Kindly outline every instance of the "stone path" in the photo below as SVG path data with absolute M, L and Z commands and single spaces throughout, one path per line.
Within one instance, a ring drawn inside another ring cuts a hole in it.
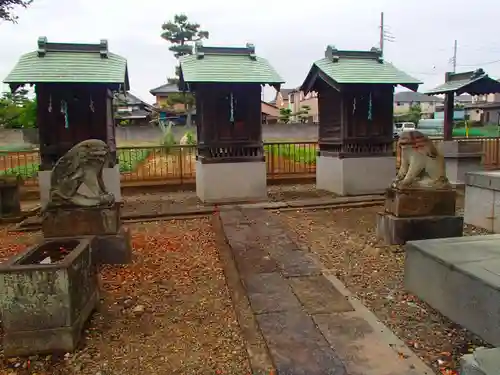
M 373 327 L 353 305 L 345 295 L 339 291 L 324 273 L 320 265 L 306 252 L 300 249 L 291 238 L 277 216 L 262 209 L 252 208 L 220 212 L 220 222 L 217 228 L 223 232 L 230 256 L 225 255 L 221 249 L 221 257 L 227 264 L 229 256 L 234 263 L 242 288 L 236 292 L 236 299 L 242 302 L 242 293 L 246 294 L 254 321 L 250 321 L 247 312 L 242 330 L 247 338 L 253 323 L 257 331 L 250 334 L 252 342 L 248 350 L 252 367 L 255 373 L 263 373 L 264 365 L 271 363 L 279 375 L 415 375 L 432 374 L 422 367 L 417 370 L 414 364 L 405 361 L 405 356 L 392 349 L 391 345 L 381 340 Z M 224 265 L 229 287 L 239 289 L 234 280 L 234 275 L 228 277 L 229 266 Z M 267 349 L 268 360 L 263 359 L 263 347 Z M 266 345 L 257 344 L 259 334 Z M 251 357 L 258 353 L 258 361 Z M 236 312 L 240 317 L 246 314 Z

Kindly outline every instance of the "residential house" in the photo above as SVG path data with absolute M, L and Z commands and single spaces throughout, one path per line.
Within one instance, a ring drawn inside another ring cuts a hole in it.
M 495 124 L 500 125 L 500 93 L 494 93 L 496 94 L 481 95 L 472 97 L 472 102 L 464 106 L 470 121 L 476 121 L 481 122 L 484 124 Z
M 422 115 L 425 117 L 430 117 L 436 112 L 436 108 L 444 102 L 444 99 L 436 96 L 432 96 L 426 95 L 418 92 L 406 91 L 402 91 L 404 92 L 399 92 L 394 95 L 394 115 L 401 115 L 409 112 L 411 107 L 414 105 L 420 105 Z
M 150 92 L 155 98 L 155 104 L 157 108 L 165 108 L 169 107 L 168 103 L 168 99 L 169 95 L 181 93 L 176 83 L 168 83 L 150 90 Z M 178 103 L 168 109 L 172 109 L 175 112 L 180 113 L 185 112 L 185 108 L 184 104 Z
M 125 93 L 118 93 L 114 96 L 113 103 L 116 125 L 124 124 L 125 123 L 131 125 L 141 125 L 148 124 L 151 119 L 151 115 L 154 110 L 153 106 L 143 101 L 129 92 Z
M 297 88 L 295 89 L 281 89 L 281 91 L 277 93 L 275 98 L 276 99 L 269 103 L 276 105 L 279 109 L 284 108 L 289 108 L 292 112 L 291 122 L 298 122 L 299 120 L 298 116 L 293 114 L 299 113 L 306 105 L 308 108 L 308 122 L 319 122 L 319 114 L 317 93 L 313 92 L 305 94 Z
M 279 119 L 280 113 L 279 108 L 275 105 L 263 101 L 261 102 L 262 124 L 268 124 L 277 123 Z

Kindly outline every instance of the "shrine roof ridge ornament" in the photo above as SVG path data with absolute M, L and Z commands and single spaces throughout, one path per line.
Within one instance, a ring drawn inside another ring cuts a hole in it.
M 91 52 L 99 53 L 102 58 L 107 58 L 109 53 L 108 46 L 108 41 L 105 39 L 101 39 L 100 43 L 96 44 L 82 43 L 64 43 L 50 42 L 49 44 L 47 37 L 43 36 L 38 38 L 38 57 L 44 57 L 47 53 L 52 52 L 84 52 L 88 53 Z
M 344 50 L 339 50 L 333 45 L 328 45 L 325 51 L 325 58 L 335 63 L 339 62 L 340 58 L 355 59 L 368 59 L 375 60 L 380 63 L 384 63 L 382 52 L 379 48 L 373 47 L 368 51 Z
M 209 46 L 204 46 L 200 40 L 195 43 L 195 54 L 198 59 L 203 59 L 205 55 L 211 55 L 242 56 L 248 56 L 251 60 L 256 60 L 255 47 L 252 43 L 247 43 L 245 47 L 231 47 Z

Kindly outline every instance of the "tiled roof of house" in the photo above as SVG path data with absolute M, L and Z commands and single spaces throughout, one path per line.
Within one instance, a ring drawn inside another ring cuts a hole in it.
M 408 91 L 406 92 L 399 92 L 394 95 L 394 102 L 411 103 L 421 103 L 425 102 L 430 103 L 440 103 L 444 101 L 443 99 L 435 96 L 431 96 L 427 95 L 417 92 Z
M 301 87 L 304 92 L 310 91 L 312 85 L 318 76 L 322 76 L 336 84 L 344 85 L 347 84 L 385 84 L 402 85 L 412 90 L 416 90 L 421 82 L 398 69 L 393 65 L 384 61 L 380 50 L 373 48 L 369 51 L 342 51 L 338 50 L 333 46 L 328 46 L 325 53 L 325 58 L 319 60 L 314 63 L 304 83 Z
M 38 50 L 23 55 L 9 75 L 5 78 L 4 82 L 13 85 L 20 85 L 30 83 L 100 83 L 125 85 L 125 89 L 128 89 L 127 59 L 108 51 L 108 44 L 106 40 L 101 40 L 100 44 L 54 43 L 47 42 L 47 38 L 41 37 L 38 41 Z
M 229 83 L 251 83 L 272 84 L 277 85 L 283 83 L 284 81 L 266 59 L 261 58 L 255 55 L 255 49 L 253 45 L 249 44 L 245 47 L 241 48 L 233 47 L 205 47 L 197 43 L 194 55 L 185 56 L 180 59 L 180 67 L 182 80 L 187 83 L 208 83 L 212 82 Z
M 150 90 L 150 93 L 155 96 L 164 94 L 168 94 L 180 92 L 180 91 L 177 84 L 166 83 L 166 84 L 160 86 Z

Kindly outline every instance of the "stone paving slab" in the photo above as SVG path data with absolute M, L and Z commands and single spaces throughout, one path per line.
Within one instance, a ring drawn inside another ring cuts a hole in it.
M 242 210 L 238 213 L 221 215 L 221 224 L 228 242 L 235 246 L 227 251 L 232 253 L 232 257 L 243 271 L 238 275 L 249 302 L 259 333 L 265 342 L 270 360 L 279 375 L 432 375 L 419 363 L 415 371 L 416 362 L 407 360 L 408 356 L 398 355 L 398 350 L 380 338 L 380 327 L 373 324 L 373 319 L 368 322 L 366 312 L 360 313 L 358 304 L 339 286 L 322 273 L 322 268 L 308 252 L 301 249 L 291 236 L 277 215 L 253 208 Z M 262 259 L 268 259 L 276 265 L 272 272 L 265 272 Z M 248 355 L 253 356 L 251 348 Z
M 288 279 L 289 282 L 293 291 L 306 310 L 310 315 L 326 313 L 354 311 L 354 310 L 347 298 L 334 288 L 330 282 L 322 275 L 321 276 L 293 277 Z
M 414 366 L 403 359 L 398 358 L 394 350 L 382 342 L 372 327 L 363 317 L 360 313 L 353 311 L 343 313 L 314 315 L 313 320 L 331 346 L 335 348 L 338 355 L 345 365 L 349 375 L 419 375 L 422 373 L 417 371 Z
M 326 340 L 318 330 L 311 318 L 304 311 L 288 311 L 268 314 L 257 315 L 257 321 L 265 339 L 279 375 L 347 375 L 346 369 Z
M 253 311 L 257 314 L 295 310 L 301 310 L 301 304 L 295 295 L 287 282 L 279 273 L 275 272 L 276 273 L 256 274 L 248 277 L 244 282 Z

